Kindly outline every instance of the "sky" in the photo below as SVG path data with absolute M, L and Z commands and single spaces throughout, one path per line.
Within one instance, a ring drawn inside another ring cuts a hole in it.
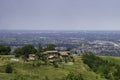
M 120 30 L 120 0 L 0 0 L 0 30 L 41 30 Z

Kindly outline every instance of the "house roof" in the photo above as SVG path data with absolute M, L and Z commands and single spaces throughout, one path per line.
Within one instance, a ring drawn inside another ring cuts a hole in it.
M 57 51 L 45 51 L 48 52 L 59 52 Z
M 51 55 L 47 57 L 50 59 L 56 57 L 52 55 Z
M 47 52 L 43 52 L 43 54 L 55 53 L 58 53 L 58 51 L 45 51 Z

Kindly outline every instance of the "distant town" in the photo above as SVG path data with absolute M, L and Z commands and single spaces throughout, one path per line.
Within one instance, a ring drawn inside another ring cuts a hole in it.
M 41 30 L 42 31 L 36 30 L 28 30 L 30 31 L 22 30 L 1 30 L 0 33 L 0 45 L 3 45 L 10 46 L 12 49 L 13 52 L 17 47 L 21 47 L 27 44 L 31 44 L 35 46 L 36 47 L 40 44 L 45 47 L 46 47 L 47 44 L 55 44 L 56 46 L 56 50 L 61 51 L 63 51 L 69 48 L 71 53 L 74 54 L 88 53 L 89 52 L 93 53 L 97 55 L 117 56 L 120 56 L 120 31 L 57 31 Z

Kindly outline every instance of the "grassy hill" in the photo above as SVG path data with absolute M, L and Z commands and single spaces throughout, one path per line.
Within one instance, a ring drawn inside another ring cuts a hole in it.
M 52 65 L 41 65 L 38 67 L 33 66 L 34 61 L 25 62 L 21 61 L 17 62 L 10 61 L 10 57 L 11 58 L 15 56 L 2 56 L 4 55 L 0 56 L 0 80 L 62 80 L 62 78 L 66 76 L 71 72 L 75 73 L 79 73 L 82 74 L 83 79 L 86 80 L 107 80 L 104 78 L 98 73 L 97 74 L 90 69 L 87 65 L 83 63 L 82 58 L 81 56 L 74 56 L 75 62 L 72 64 L 71 62 L 64 64 L 59 64 L 59 66 L 60 67 L 56 68 Z M 119 61 L 120 63 L 120 58 L 118 57 L 110 57 L 102 56 L 101 58 L 111 61 L 115 62 L 116 64 L 120 64 Z M 13 69 L 13 73 L 5 73 L 5 68 L 6 64 L 7 64 L 10 63 L 12 65 Z
M 107 60 L 116 64 L 120 65 L 120 57 L 110 56 L 100 56 L 102 59 Z

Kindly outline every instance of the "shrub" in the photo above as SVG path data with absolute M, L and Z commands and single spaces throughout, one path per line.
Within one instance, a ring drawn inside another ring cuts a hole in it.
M 49 80 L 48 76 L 45 76 L 45 80 Z
M 13 69 L 11 65 L 9 64 L 7 64 L 5 70 L 6 73 L 12 73 L 13 71 Z
M 32 67 L 38 67 L 42 64 L 41 63 L 40 61 L 34 61 L 32 65 L 34 66 Z
M 67 76 L 62 79 L 63 80 L 84 80 L 82 74 L 78 73 L 76 73 L 70 72 Z
M 54 62 L 53 65 L 56 69 L 57 68 L 59 67 L 57 62 Z

